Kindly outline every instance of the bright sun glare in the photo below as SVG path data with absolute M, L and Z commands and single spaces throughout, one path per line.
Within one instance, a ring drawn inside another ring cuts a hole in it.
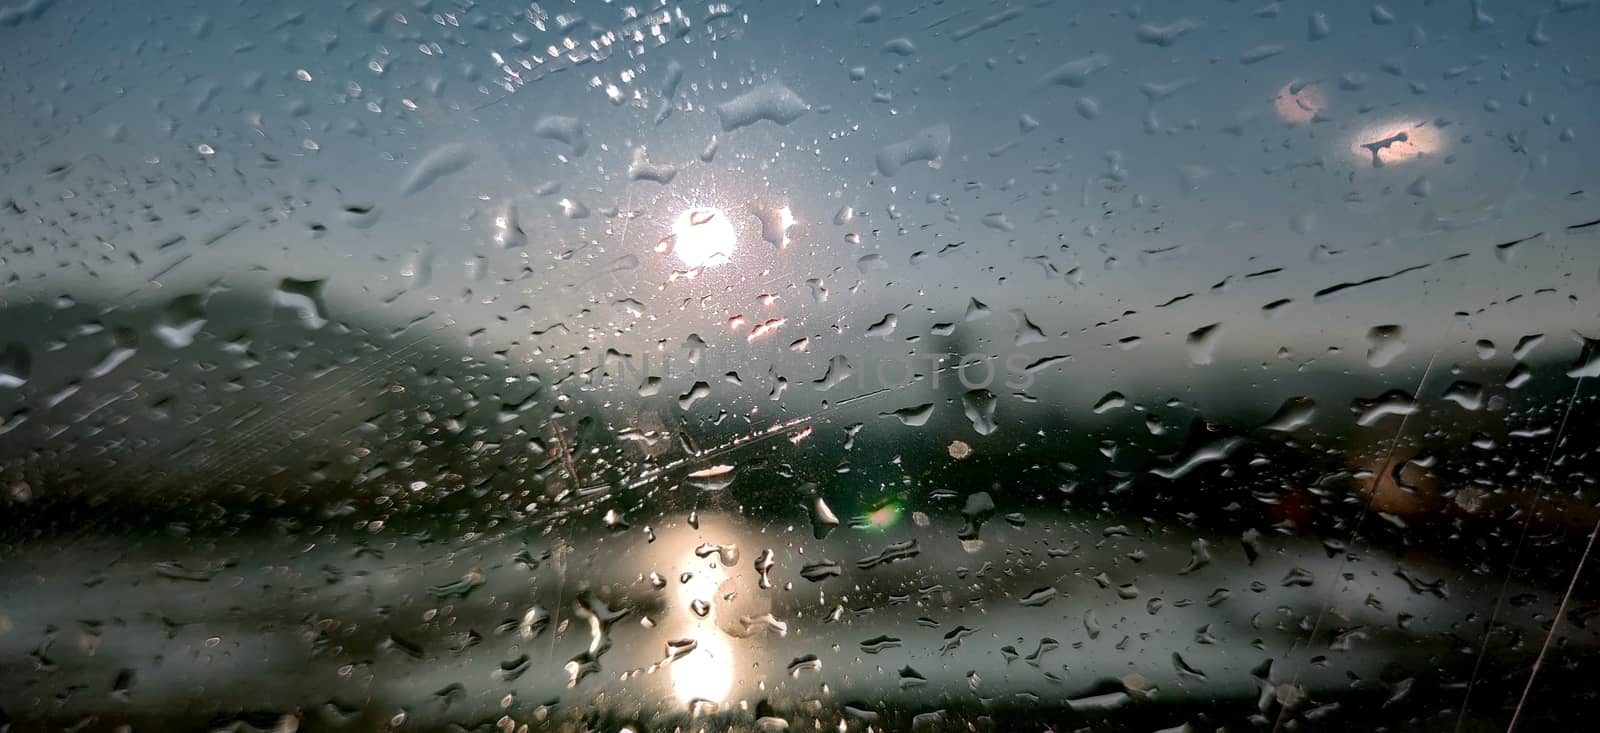
M 703 701 L 720 705 L 731 691 L 734 682 L 733 648 L 721 634 L 714 621 L 716 612 L 714 606 L 711 615 L 705 618 L 691 618 L 689 627 L 683 630 L 682 635 L 697 641 L 697 647 L 686 655 L 672 662 L 670 672 L 674 695 L 685 704 Z M 687 607 L 695 600 L 708 600 L 715 597 L 725 573 L 721 568 L 708 568 L 694 573 L 688 582 L 678 584 L 679 607 Z
M 730 220 L 719 209 L 707 207 L 695 207 L 681 213 L 673 223 L 671 235 L 658 246 L 658 250 L 663 252 L 669 247 L 684 265 L 689 268 L 712 267 L 727 263 L 736 247 L 736 234 Z
M 682 658 L 673 662 L 670 671 L 675 696 L 683 704 L 693 704 L 696 700 L 720 705 L 732 689 L 733 678 L 732 649 L 728 641 L 721 637 L 718 629 L 702 627 L 696 637 L 697 647 Z

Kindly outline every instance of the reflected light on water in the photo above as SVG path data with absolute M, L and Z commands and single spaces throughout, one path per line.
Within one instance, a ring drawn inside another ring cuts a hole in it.
M 736 247 L 737 235 L 729 218 L 719 209 L 707 207 L 695 207 L 681 213 L 673 222 L 670 234 L 657 244 L 657 252 L 664 254 L 673 252 L 685 266 L 691 268 L 714 267 L 728 262 Z
M 1408 163 L 1442 151 L 1445 143 L 1444 137 L 1438 129 L 1426 121 L 1414 120 L 1394 120 L 1365 127 L 1352 138 L 1350 146 L 1351 153 L 1374 167 Z

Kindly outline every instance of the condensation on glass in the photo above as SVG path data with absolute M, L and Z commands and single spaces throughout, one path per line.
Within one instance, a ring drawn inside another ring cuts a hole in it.
M 0 729 L 31 730 L 1144 730 L 1537 730 L 1577 723 L 1595 700 L 1600 574 L 1585 566 L 1596 527 L 1600 146 L 1600 11 L 1587 0 L 1403 2 L 665 2 L 406 0 L 235 3 L 0 1 Z

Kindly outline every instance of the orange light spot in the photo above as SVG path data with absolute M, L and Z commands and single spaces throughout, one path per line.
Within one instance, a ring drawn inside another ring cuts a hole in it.
M 1279 117 L 1285 121 L 1294 124 L 1304 124 L 1312 121 L 1327 105 L 1326 97 L 1317 85 L 1297 80 L 1284 85 L 1273 99 L 1273 106 Z

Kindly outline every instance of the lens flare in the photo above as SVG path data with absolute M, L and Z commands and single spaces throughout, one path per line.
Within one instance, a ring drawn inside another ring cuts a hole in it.
M 894 525 L 898 520 L 902 512 L 902 507 L 897 501 L 887 500 L 863 514 L 858 516 L 852 524 L 858 528 L 873 531 L 883 531 Z
M 1310 123 L 1327 105 L 1327 100 L 1320 88 L 1311 83 L 1299 81 L 1295 81 L 1284 85 L 1273 99 L 1274 108 L 1279 117 L 1286 122 L 1297 124 Z
M 1350 152 L 1358 159 L 1375 168 L 1412 162 L 1443 151 L 1446 141 L 1438 128 L 1426 121 L 1418 120 L 1396 120 L 1362 128 L 1350 141 Z

